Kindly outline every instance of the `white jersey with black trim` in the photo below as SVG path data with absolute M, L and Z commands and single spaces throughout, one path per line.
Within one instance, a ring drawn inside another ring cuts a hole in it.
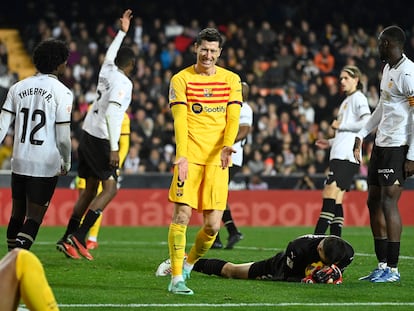
M 413 130 L 413 119 L 414 93 L 414 63 L 404 55 L 398 63 L 391 67 L 387 63 L 384 67 L 380 86 L 380 97 L 378 105 L 366 125 L 359 133 L 359 137 L 364 137 L 377 128 L 375 142 L 376 145 L 382 147 L 396 147 L 406 145 L 410 146 L 407 158 L 414 160 L 414 145 L 412 142 L 414 135 L 411 135 Z
M 243 101 L 242 106 L 241 111 L 240 111 L 239 126 L 245 125 L 252 126 L 253 120 L 253 113 L 252 109 L 248 103 Z M 232 148 L 236 150 L 236 152 L 232 154 L 232 161 L 233 165 L 240 166 L 240 168 L 243 164 L 243 147 L 246 141 L 246 139 L 242 139 L 234 144 Z
M 0 141 L 4 138 L 3 133 L 6 123 L 2 122 L 8 114 L 10 125 L 14 118 L 14 140 L 11 167 L 13 172 L 22 175 L 38 177 L 50 177 L 58 175 L 61 171 L 62 159 L 70 159 L 70 136 L 66 140 L 69 144 L 66 149 L 69 154 L 63 155 L 60 154 L 57 146 L 56 126 L 70 126 L 73 95 L 71 91 L 53 75 L 42 74 L 38 74 L 18 82 L 10 87 L 8 94 L 0 115 L 1 122 L 0 135 Z M 69 129 L 67 134 L 71 135 Z
M 332 140 L 332 144 L 330 152 L 330 160 L 334 159 L 347 160 L 354 163 L 358 163 L 355 159 L 353 152 L 353 148 L 357 132 L 363 127 L 368 120 L 368 118 L 371 114 L 367 98 L 359 89 L 357 91 L 346 97 L 342 102 L 338 111 L 337 119 L 340 124 L 339 128 L 336 132 L 334 139 Z
M 97 97 L 92 106 L 88 111 L 83 124 L 83 129 L 91 135 L 98 138 L 105 139 L 118 143 L 124 114 L 131 102 L 133 85 L 131 80 L 115 65 L 114 60 L 117 52 L 125 35 L 126 34 L 120 30 L 108 50 L 106 57 L 99 74 L 97 89 Z M 111 150 L 118 150 L 118 149 L 111 145 Z M 112 122 L 110 127 L 107 122 Z M 111 129 L 115 133 L 110 133 Z

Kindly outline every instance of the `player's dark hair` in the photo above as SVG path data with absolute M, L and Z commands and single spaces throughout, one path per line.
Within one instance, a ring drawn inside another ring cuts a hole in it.
M 134 51 L 129 47 L 122 47 L 118 50 L 117 55 L 114 61 L 117 66 L 122 69 L 129 65 L 132 59 L 134 62 L 136 57 Z
M 329 236 L 324 239 L 323 246 L 324 253 L 326 261 L 328 261 L 324 263 L 328 265 L 335 264 L 341 261 L 346 254 L 346 242 L 340 238 L 335 236 Z
M 396 42 L 400 47 L 403 47 L 406 41 L 406 36 L 403 30 L 398 26 L 394 25 L 386 27 L 383 31 L 383 36 L 385 36 L 388 40 Z
M 223 38 L 218 30 L 214 28 L 206 28 L 202 30 L 201 30 L 198 35 L 196 41 L 196 42 L 199 46 L 203 40 L 210 42 L 217 42 L 219 43 L 219 47 L 221 48 L 223 44 Z
M 66 62 L 68 58 L 69 54 L 69 49 L 66 43 L 63 41 L 55 39 L 49 39 L 39 43 L 35 48 L 33 54 L 33 61 L 36 68 L 40 73 L 48 74 L 56 71 L 58 66 Z
M 361 90 L 363 89 L 363 85 L 361 81 L 362 74 L 359 68 L 355 66 L 351 65 L 346 65 L 348 66 L 343 67 L 342 71 L 346 72 L 353 78 L 358 78 L 358 80 L 357 89 Z

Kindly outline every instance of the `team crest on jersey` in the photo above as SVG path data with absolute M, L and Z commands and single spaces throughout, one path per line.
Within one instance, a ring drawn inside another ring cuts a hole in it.
M 213 95 L 213 90 L 210 88 L 204 88 L 203 91 L 204 97 L 212 97 Z
M 388 88 L 391 89 L 393 85 L 393 81 L 391 79 L 388 83 Z
M 194 103 L 192 106 L 192 111 L 196 114 L 200 114 L 203 110 L 203 108 L 201 104 L 199 103 Z

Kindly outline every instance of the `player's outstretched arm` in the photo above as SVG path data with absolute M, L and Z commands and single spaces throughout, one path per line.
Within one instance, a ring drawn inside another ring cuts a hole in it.
M 123 15 L 120 19 L 120 31 L 119 31 L 106 52 L 105 61 L 109 61 L 113 62 L 121 45 L 128 30 L 130 25 L 130 21 L 132 17 L 132 11 L 128 8 L 123 14 Z

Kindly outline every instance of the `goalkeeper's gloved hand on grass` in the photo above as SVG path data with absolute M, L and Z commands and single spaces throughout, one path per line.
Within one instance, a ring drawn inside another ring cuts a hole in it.
M 342 280 L 342 275 L 341 271 L 336 265 L 332 264 L 331 266 L 316 267 L 311 274 L 302 279 L 303 284 L 304 283 L 316 283 L 337 284 L 341 284 L 343 279 Z

